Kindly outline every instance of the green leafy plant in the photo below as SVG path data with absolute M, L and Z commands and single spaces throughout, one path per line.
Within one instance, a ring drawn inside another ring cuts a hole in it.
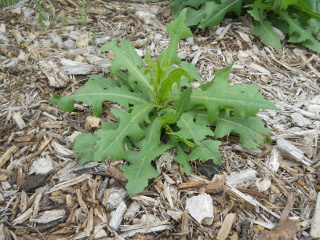
M 35 1 L 39 12 L 39 22 L 41 26 L 43 32 L 44 30 L 45 32 L 46 27 L 45 22 L 45 14 L 43 10 L 42 5 L 40 0 L 37 0 Z
M 13 5 L 21 1 L 22 0 L 2 0 L 0 3 L 0 9 L 2 9 L 9 6 Z
M 81 21 L 81 24 L 84 26 L 88 24 L 88 0 L 84 0 L 84 2 L 81 8 L 81 13 L 80 17 Z
M 252 33 L 260 38 L 263 43 L 272 47 L 279 51 L 281 47 L 281 43 L 279 35 L 279 31 L 290 36 L 288 42 L 300 43 L 304 46 L 316 52 L 320 52 L 320 45 L 316 38 L 313 36 L 312 32 L 319 37 L 320 4 L 320 0 L 231 0 L 174 0 L 170 6 L 173 16 L 177 16 L 182 9 L 187 8 L 187 16 L 186 25 L 191 26 L 195 25 L 200 28 L 213 27 L 221 23 L 224 17 L 230 13 L 234 13 L 238 16 L 248 13 L 254 25 Z
M 320 20 L 316 18 L 313 18 L 308 21 L 309 27 L 314 35 L 315 35 L 318 40 L 320 40 Z M 311 11 L 315 12 L 320 13 L 320 0 L 305 0 L 310 7 Z
M 64 14 L 63 12 L 62 14 L 58 15 L 58 19 L 61 24 L 63 27 L 66 26 L 67 26 L 68 21 L 71 19 Z
M 54 11 L 51 11 L 51 13 L 48 13 L 43 10 L 42 4 L 41 0 L 35 0 L 35 2 L 37 6 L 39 13 L 39 22 L 41 26 L 42 30 L 42 31 L 46 31 L 46 30 L 50 29 L 54 16 Z
M 114 41 L 102 47 L 102 52 L 111 51 L 115 54 L 109 72 L 117 77 L 117 81 L 96 75 L 90 76 L 90 80 L 84 86 L 68 96 L 63 97 L 56 95 L 49 99 L 51 103 L 68 112 L 73 111 L 74 103 L 78 101 L 88 104 L 97 117 L 102 111 L 102 102 L 107 101 L 115 103 L 121 106 L 124 110 L 112 110 L 114 122 L 103 122 L 101 128 L 96 134 L 88 133 L 80 134 L 76 139 L 74 149 L 79 155 L 78 160 L 81 165 L 90 161 L 105 161 L 108 157 L 114 160 L 123 159 L 129 164 L 121 167 L 128 182 L 126 186 L 130 197 L 142 191 L 148 184 L 148 180 L 159 175 L 152 165 L 152 161 L 173 147 L 177 151 L 174 160 L 181 164 L 185 173 L 189 175 L 192 169 L 189 162 L 198 159 L 202 161 L 213 159 L 215 164 L 221 164 L 221 155 L 218 150 L 221 143 L 217 138 L 222 138 L 232 132 L 240 136 L 240 142 L 247 148 L 253 148 L 269 140 L 270 132 L 257 115 L 259 109 L 274 109 L 275 105 L 264 99 L 258 90 L 258 86 L 238 83 L 229 85 L 228 81 L 231 65 L 216 73 L 214 79 L 210 82 L 202 85 L 197 90 L 191 86 L 192 81 L 201 81 L 194 65 L 182 60 L 177 56 L 179 39 L 192 37 L 191 31 L 184 25 L 186 10 L 183 10 L 179 16 L 166 27 L 171 38 L 168 47 L 160 53 L 157 61 L 153 60 L 148 52 L 143 60 L 136 52 L 132 44 L 126 40 L 122 40 L 118 43 Z
M 98 37 L 98 33 L 97 32 L 93 32 L 95 33 L 92 33 L 92 42 L 91 40 L 93 46 L 94 44 L 95 46 L 95 42 Z

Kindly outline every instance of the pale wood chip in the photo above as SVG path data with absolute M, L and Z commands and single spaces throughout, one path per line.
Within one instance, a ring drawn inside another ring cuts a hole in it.
M 320 223 L 320 194 L 319 192 L 317 196 L 317 200 L 316 202 L 314 214 L 312 218 L 311 226 L 310 235 L 312 238 L 320 238 L 320 227 L 319 229 Z
M 91 73 L 94 69 L 94 67 L 90 65 L 83 63 L 78 62 L 66 59 L 62 59 L 61 62 L 62 66 L 61 69 L 65 74 L 70 75 L 87 75 Z
M 213 202 L 211 196 L 208 194 L 204 193 L 197 196 L 194 196 L 186 200 L 186 209 L 188 209 L 190 216 L 191 216 L 200 224 L 210 225 L 212 224 L 214 215 L 213 214 Z
M 20 195 L 20 201 L 19 206 L 20 212 L 25 212 L 28 206 L 28 200 L 27 193 L 24 191 L 22 191 Z
M 27 159 L 31 160 L 32 159 L 40 155 L 47 146 L 51 141 L 53 138 L 52 136 L 50 137 L 44 141 L 38 149 L 37 152 L 34 153 L 27 156 Z
M 21 130 L 25 128 L 26 126 L 26 125 L 24 121 L 21 116 L 21 113 L 20 112 L 16 112 L 14 113 L 13 113 L 12 117 L 16 123 L 17 125 Z
M 70 81 L 69 77 L 63 72 L 57 64 L 52 61 L 50 61 L 40 60 L 39 63 L 38 63 L 41 69 L 44 73 L 47 76 L 49 85 L 53 87 L 59 88 L 66 87 L 67 85 Z
M 284 156 L 294 160 L 298 162 L 300 162 L 306 165 L 306 166 L 310 166 L 313 162 L 312 160 L 304 156 L 304 153 L 299 149 L 289 142 L 282 138 L 279 138 L 277 141 L 277 146 L 279 150 Z
M 7 149 L 5 153 L 1 155 L 3 156 L 0 157 L 0 168 L 6 164 L 6 163 L 11 157 L 19 148 L 18 146 L 12 146 L 8 149 Z
M 88 179 L 91 178 L 91 174 L 84 174 L 70 180 L 60 183 L 51 188 L 48 192 L 49 193 L 62 189 L 68 187 L 75 185 Z
M 256 178 L 257 171 L 251 168 L 249 168 L 239 172 L 234 172 L 227 176 L 226 183 L 231 186 L 235 186 L 242 185 L 246 183 L 251 181 L 255 181 L 257 177 Z
M 110 219 L 109 226 L 111 229 L 118 230 L 122 221 L 124 215 L 127 209 L 127 207 L 124 201 L 121 201 L 119 205 L 117 206 L 116 210 L 112 211 L 110 215 Z
M 30 208 L 22 214 L 17 218 L 13 220 L 13 225 L 15 225 L 23 223 L 28 220 L 31 216 L 33 212 L 33 208 Z
M 81 207 L 83 211 L 83 212 L 88 213 L 89 211 L 89 210 L 86 204 L 83 200 L 82 195 L 82 193 L 80 189 L 77 189 L 76 193 L 78 202 Z
M 72 150 L 68 149 L 62 145 L 55 141 L 54 140 L 51 144 L 52 148 L 53 147 L 57 154 L 63 157 L 75 157 L 75 153 Z
M 255 224 L 259 225 L 267 229 L 273 229 L 275 226 L 275 224 L 265 222 L 257 220 L 256 220 L 251 221 Z
M 132 198 L 132 199 L 137 201 L 142 205 L 149 206 L 158 205 L 158 200 L 152 198 L 147 196 L 141 195 L 137 195 L 133 197 Z
M 185 209 L 182 215 L 181 222 L 181 234 L 183 234 L 180 239 L 182 240 L 186 240 L 186 235 L 189 231 L 189 217 L 188 213 L 189 215 L 188 209 Z
M 137 216 L 139 209 L 140 211 L 141 206 L 140 205 L 137 201 L 133 201 L 129 206 L 127 209 L 127 210 L 124 216 L 124 219 L 128 220 L 132 219 L 136 214 Z
M 107 190 L 109 193 L 108 199 L 106 205 L 107 208 L 116 208 L 127 196 L 127 191 L 125 189 L 117 187 L 114 187 Z
M 234 213 L 230 213 L 228 214 L 227 214 L 218 233 L 217 238 L 217 240 L 223 240 L 227 239 L 227 238 L 229 234 L 233 224 L 236 218 L 236 214 Z
M 45 190 L 45 188 L 43 188 L 37 195 L 33 203 L 33 206 L 34 210 L 32 214 L 32 218 L 36 218 L 36 215 L 37 217 L 39 210 L 40 212 L 40 202 L 42 197 Z
M 94 228 L 93 223 L 94 225 L 93 220 L 93 208 L 91 207 L 88 213 L 87 220 L 86 233 L 87 237 L 91 236 L 91 234 Z
M 280 163 L 282 159 L 280 151 L 276 148 L 278 147 L 273 147 L 270 155 L 268 158 L 268 160 L 266 164 L 273 172 L 277 172 L 280 166 Z
M 56 210 L 44 211 L 43 214 L 42 212 L 40 216 L 31 218 L 30 221 L 33 222 L 41 224 L 46 224 L 51 222 L 56 221 L 62 218 L 66 215 L 66 211 L 63 209 L 54 209 Z
M 252 198 L 252 197 L 245 194 L 244 194 L 235 188 L 231 186 L 228 185 L 226 191 L 226 193 L 232 197 L 237 201 L 241 200 L 245 202 L 248 207 L 253 209 L 257 212 L 259 212 L 259 208 L 263 208 L 262 209 L 278 219 L 281 217 L 277 214 L 273 212 L 261 204 L 256 200 Z
M 130 237 L 137 233 L 147 233 L 161 231 L 171 228 L 168 222 L 166 221 L 162 221 L 160 222 L 152 222 L 147 224 L 145 223 L 131 225 L 125 226 L 121 226 L 120 229 L 122 233 L 120 235 L 123 237 Z

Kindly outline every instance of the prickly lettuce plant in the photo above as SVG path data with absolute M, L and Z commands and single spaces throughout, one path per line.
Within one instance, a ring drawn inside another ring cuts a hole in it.
M 125 40 L 118 42 L 114 41 L 102 47 L 102 52 L 111 51 L 115 54 L 110 70 L 111 75 L 117 76 L 117 81 L 98 76 L 94 76 L 82 87 L 69 96 L 62 97 L 55 95 L 50 99 L 51 103 L 68 112 L 73 111 L 74 103 L 78 101 L 88 104 L 92 109 L 94 115 L 99 115 L 102 111 L 102 103 L 106 101 L 118 104 L 125 110 L 112 110 L 115 122 L 104 122 L 97 134 L 83 133 L 76 138 L 74 149 L 79 155 L 78 160 L 80 165 L 90 161 L 104 161 L 107 157 L 116 160 L 123 159 L 129 164 L 121 167 L 128 182 L 126 186 L 130 197 L 142 191 L 148 184 L 148 180 L 159 175 L 151 163 L 171 148 L 175 148 L 176 152 L 174 160 L 181 164 L 186 174 L 190 174 L 191 168 L 189 162 L 198 159 L 202 161 L 213 159 L 216 164 L 221 164 L 221 156 L 218 149 L 221 142 L 216 139 L 227 135 L 232 132 L 240 135 L 240 142 L 247 148 L 257 147 L 270 137 L 270 132 L 257 115 L 259 109 L 275 109 L 272 103 L 264 99 L 258 91 L 259 87 L 255 85 L 238 84 L 228 85 L 228 78 L 230 71 L 230 65 L 216 73 L 213 80 L 197 89 L 191 87 L 191 82 L 201 80 L 194 65 L 180 59 L 177 54 L 179 39 L 192 37 L 190 30 L 184 25 L 186 10 L 183 10 L 179 16 L 166 27 L 171 38 L 168 48 L 163 50 L 155 62 L 147 52 L 143 59 L 137 54 L 132 44 Z
M 311 30 L 313 34 L 313 36 L 314 34 L 319 41 L 320 39 L 320 19 L 314 18 L 313 18 L 308 21 L 310 31 Z M 305 0 L 308 5 L 310 8 L 312 12 L 320 13 L 320 0 Z
M 314 36 L 315 35 L 319 40 L 320 0 L 174 0 L 170 5 L 173 16 L 177 16 L 181 10 L 187 8 L 187 18 L 186 22 L 187 26 L 196 26 L 201 29 L 208 27 L 214 27 L 221 23 L 224 18 L 227 14 L 234 13 L 238 16 L 246 14 L 250 17 L 254 26 L 251 32 L 260 38 L 263 43 L 272 47 L 279 51 L 281 47 L 279 32 L 286 34 L 291 37 L 287 41 L 295 43 L 299 43 L 308 48 L 319 53 L 320 51 L 320 44 Z M 277 31 L 274 27 L 278 29 Z
M 308 20 L 320 20 L 320 12 L 313 12 L 305 0 L 275 0 L 271 1 L 263 0 L 257 0 L 245 6 L 252 18 L 255 26 L 252 30 L 252 33 L 260 37 L 261 41 L 265 44 L 273 47 L 278 51 L 281 47 L 280 37 L 273 27 L 273 26 L 289 36 L 288 42 L 300 43 L 304 46 L 316 52 L 320 53 L 320 42 L 314 37 L 312 32 L 309 28 L 311 27 L 311 22 Z

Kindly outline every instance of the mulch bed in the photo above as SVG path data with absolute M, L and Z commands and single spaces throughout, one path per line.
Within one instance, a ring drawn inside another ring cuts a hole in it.
M 47 101 L 52 94 L 66 95 L 81 87 L 89 74 L 103 74 L 107 77 L 112 54 L 100 52 L 100 46 L 113 40 L 126 39 L 133 43 L 140 55 L 144 53 L 144 45 L 148 45 L 152 56 L 156 56 L 168 45 L 169 37 L 165 30 L 165 25 L 172 20 L 167 2 L 123 1 L 88 1 L 88 19 L 83 19 L 83 2 L 74 0 L 42 1 L 48 22 L 43 32 L 39 23 L 38 11 L 34 1 L 27 1 L 0 11 L 0 224 L 0 239 L 183 239 L 311 239 L 320 214 L 315 208 L 320 189 L 320 154 L 319 147 L 320 111 L 320 59 L 318 55 L 298 45 L 284 44 L 280 54 L 263 45 L 250 32 L 246 19 L 227 19 L 218 27 L 194 32 L 194 38 L 181 41 L 179 52 L 180 57 L 195 64 L 204 82 L 210 81 L 216 71 L 234 62 L 230 77 L 231 83 L 239 82 L 259 85 L 264 96 L 276 104 L 277 110 L 260 111 L 259 115 L 272 131 L 273 144 L 264 144 L 260 149 L 247 150 L 241 147 L 236 136 L 225 138 L 220 149 L 224 163 L 214 176 L 207 177 L 195 161 L 193 173 L 187 177 L 176 163 L 171 163 L 174 154 L 169 152 L 163 157 L 169 164 L 158 168 L 160 172 L 159 177 L 150 181 L 149 187 L 142 193 L 130 199 L 125 190 L 125 180 L 119 168 L 121 161 L 92 162 L 80 167 L 72 150 L 75 136 L 81 132 L 95 132 L 100 122 L 110 118 L 110 108 L 117 107 L 105 103 L 103 114 L 98 118 L 93 118 L 90 109 L 82 104 L 76 104 L 75 111 L 69 114 L 59 110 Z

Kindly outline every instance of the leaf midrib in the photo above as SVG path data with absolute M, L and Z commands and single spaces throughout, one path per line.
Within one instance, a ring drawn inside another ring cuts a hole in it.
M 132 99 L 142 103 L 149 103 L 149 102 L 141 98 L 135 97 L 128 95 L 123 94 L 109 93 L 86 93 L 88 94 L 83 93 L 85 94 L 80 94 L 72 95 L 68 96 L 71 98 L 76 97 L 80 97 L 85 96 L 83 97 L 100 96 L 114 96 L 124 98 Z M 107 99 L 106 101 L 108 101 Z
M 230 102 L 234 102 L 246 104 L 256 104 L 261 106 L 262 105 L 268 105 L 267 103 L 259 102 L 250 101 L 234 99 L 226 98 L 220 98 L 205 96 L 191 96 L 191 99 L 207 100 L 214 101 L 219 101 Z M 224 105 L 228 105 L 230 104 L 226 104 Z M 245 105 L 248 106 L 250 105 Z
M 142 80 L 144 86 L 148 86 L 146 87 L 150 90 L 149 94 L 154 92 L 152 87 L 149 83 L 145 77 L 145 75 L 141 73 L 142 72 L 137 69 L 137 66 L 133 65 L 131 61 L 128 61 L 126 56 L 120 51 L 119 52 L 119 53 L 128 65 L 130 65 L 131 69 L 138 74 L 139 78 L 139 80 Z

